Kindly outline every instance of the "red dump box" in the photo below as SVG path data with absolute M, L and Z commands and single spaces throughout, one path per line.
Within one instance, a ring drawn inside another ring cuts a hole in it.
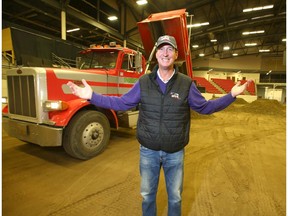
M 187 25 L 186 16 L 186 9 L 181 9 L 177 10 L 152 14 L 146 19 L 142 21 L 137 23 L 138 27 L 141 37 L 144 48 L 146 53 L 151 53 L 156 42 L 159 37 L 163 35 L 169 35 L 174 36 L 177 42 L 178 50 L 178 58 L 176 63 L 182 64 L 184 61 L 186 64 L 187 75 L 192 78 L 192 63 L 190 51 L 189 46 L 189 41 Z

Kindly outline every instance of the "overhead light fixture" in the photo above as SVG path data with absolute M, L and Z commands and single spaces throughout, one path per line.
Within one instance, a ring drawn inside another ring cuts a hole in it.
M 73 28 L 75 29 L 70 29 L 66 31 L 67 33 L 71 32 L 78 31 L 81 29 L 79 28 Z
M 242 32 L 242 35 L 247 35 L 254 34 L 258 34 L 265 33 L 265 31 L 263 30 L 258 30 L 258 31 L 244 32 Z
M 116 16 L 110 16 L 107 18 L 111 21 L 114 21 L 118 19 Z
M 272 71 L 273 70 L 268 70 L 270 71 L 265 74 L 268 75 L 272 72 Z
M 282 41 L 285 42 L 286 42 L 286 38 L 283 38 Z
M 38 14 L 37 13 L 33 13 L 28 15 L 24 18 L 30 18 L 38 16 Z
M 202 53 L 199 54 L 200 57 L 204 57 L 206 55 Z
M 204 26 L 209 25 L 209 22 L 205 22 L 203 23 L 199 23 L 187 25 L 187 28 L 192 28 Z
M 259 52 L 270 52 L 270 49 L 260 49 Z
M 217 42 L 217 39 L 211 39 L 210 42 Z
M 200 46 L 198 45 L 192 45 L 193 48 L 198 48 Z
M 229 46 L 225 46 L 224 45 L 223 50 L 230 50 L 230 47 Z
M 262 6 L 251 8 L 243 9 L 243 12 L 250 12 L 262 10 L 271 9 L 275 6 L 273 5 L 265 5 L 267 6 Z
M 213 27 L 207 29 L 207 31 L 212 31 L 223 28 L 224 26 L 225 25 L 221 25 Z
M 268 14 L 266 15 L 254 17 L 251 18 L 251 20 L 255 20 L 269 17 L 274 16 L 274 14 Z
M 263 6 L 262 8 L 263 10 L 267 9 L 271 9 L 275 6 L 273 5 L 266 5 L 268 6 Z
M 238 56 L 238 54 L 236 53 L 231 54 L 234 56 Z
M 258 44 L 256 43 L 246 43 L 245 46 L 256 46 Z
M 248 21 L 248 19 L 245 19 L 241 20 L 228 23 L 228 25 L 232 25 L 237 24 Z
M 135 2 L 139 5 L 143 5 L 147 4 L 147 0 L 138 0 Z

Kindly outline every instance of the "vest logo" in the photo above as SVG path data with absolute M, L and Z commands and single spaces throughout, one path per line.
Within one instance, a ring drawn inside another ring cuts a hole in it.
M 171 99 L 172 98 L 174 98 L 180 100 L 180 98 L 179 94 L 174 92 L 170 92 Z

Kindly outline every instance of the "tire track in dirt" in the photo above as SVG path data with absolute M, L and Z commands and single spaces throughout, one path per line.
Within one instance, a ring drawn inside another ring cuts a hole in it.
M 60 203 L 54 206 L 49 216 L 59 215 L 80 216 L 78 215 L 93 216 L 97 215 L 106 216 L 118 216 L 126 215 L 126 211 L 130 215 L 140 215 L 141 213 L 140 180 L 138 166 L 133 166 L 132 170 L 129 163 L 133 162 L 138 159 L 138 149 L 131 146 L 127 146 L 124 151 L 118 151 L 122 143 L 132 139 L 130 135 L 123 134 L 120 132 L 113 136 L 110 145 L 115 145 L 113 149 L 111 147 L 109 155 L 102 154 L 93 162 L 87 161 L 85 166 L 82 167 L 83 171 L 79 177 L 74 180 L 70 186 L 66 187 L 66 190 L 62 192 L 63 196 L 57 196 L 60 202 Z M 105 157 L 106 164 L 102 163 L 101 157 Z M 120 171 L 119 176 L 110 176 L 115 173 Z M 122 160 L 121 158 L 126 158 L 129 154 L 129 160 Z M 104 175 L 108 178 L 106 183 L 104 177 Z M 102 190 L 98 191 L 98 188 L 105 188 Z M 99 185 L 105 185 L 103 186 L 97 186 L 97 181 Z M 98 167 L 94 164 L 98 162 Z M 127 165 L 129 169 L 125 169 Z M 114 138 L 116 142 L 114 144 Z
M 239 154 L 234 151 L 227 151 L 227 157 L 221 157 L 221 163 L 225 171 L 228 178 L 232 184 L 236 192 L 240 197 L 236 200 L 239 204 L 244 206 L 242 208 L 238 208 L 238 212 L 245 208 L 249 208 L 251 215 L 255 216 L 268 215 L 278 215 L 273 204 L 273 201 L 265 188 L 270 184 L 266 180 L 264 171 L 263 162 L 260 157 L 255 157 L 255 155 L 250 155 L 250 152 L 261 152 L 257 148 L 257 144 L 261 146 L 261 143 L 263 143 L 263 136 L 258 135 L 256 138 L 249 140 L 251 141 L 234 139 L 232 142 L 228 142 L 233 149 L 235 144 L 243 142 L 250 144 L 244 148 L 238 148 L 244 150 Z M 265 139 L 269 138 L 269 136 L 274 136 L 279 133 L 279 129 L 270 128 L 270 130 L 264 130 L 263 134 L 265 134 Z
M 282 216 L 285 211 L 285 207 L 275 200 L 265 189 L 269 183 L 258 177 L 266 174 L 260 169 L 266 169 L 263 167 L 258 167 L 254 169 L 255 163 L 262 165 L 262 161 L 258 158 L 253 159 L 254 155 L 249 152 L 260 149 L 255 149 L 255 141 L 261 147 L 261 143 L 265 139 L 271 139 L 283 134 L 283 119 L 280 120 L 278 125 L 267 126 L 271 118 L 259 115 L 251 115 L 245 116 L 244 120 L 236 115 L 236 124 L 231 125 L 231 121 L 227 120 L 220 124 L 212 122 L 211 127 L 214 129 L 204 135 L 212 137 L 213 141 L 205 143 L 203 147 L 193 146 L 193 140 L 191 145 L 187 147 L 186 164 L 189 164 L 189 172 L 194 172 L 199 173 L 199 170 L 207 170 L 202 172 L 201 177 L 198 173 L 197 177 L 201 179 L 200 183 L 194 183 L 194 189 L 190 189 L 195 194 L 192 200 L 191 208 L 189 210 L 189 215 L 193 216 L 222 215 L 240 215 L 247 216 L 278 215 Z M 212 182 L 213 170 L 209 166 L 216 168 L 218 174 L 222 173 L 226 182 Z M 225 119 L 229 115 L 223 114 L 221 120 Z M 253 129 L 247 131 L 245 127 Z M 276 117 L 272 117 L 274 122 Z M 227 208 L 228 212 L 224 210 L 222 210 Z M 237 117 L 239 121 L 237 125 Z M 223 206 L 223 202 L 227 204 Z
M 222 136 L 228 140 L 228 143 L 231 147 L 231 151 L 226 151 L 225 156 L 219 158 L 227 177 L 232 184 L 235 191 L 239 196 L 236 201 L 243 207 L 238 208 L 238 215 L 242 209 L 249 208 L 249 212 L 254 216 L 271 215 L 279 215 L 276 209 L 277 209 L 271 196 L 266 189 L 269 184 L 266 178 L 263 165 L 264 164 L 260 157 L 250 153 L 257 152 L 261 153 L 258 146 L 263 147 L 265 140 L 274 137 L 283 132 L 283 128 L 271 128 L 265 128 L 262 132 L 258 128 L 256 129 L 261 132 L 258 135 L 254 136 L 249 139 L 249 136 L 234 139 L 227 139 L 227 135 L 224 130 L 221 130 Z M 244 144 L 245 148 L 241 147 L 234 151 L 235 145 L 240 144 Z M 282 211 L 280 209 L 280 216 Z M 264 138 L 263 134 L 265 134 L 265 139 Z
M 139 184 L 138 175 L 136 178 L 134 174 L 132 174 L 126 178 L 126 180 L 96 193 L 91 194 L 75 202 L 65 206 L 49 214 L 49 216 L 64 216 L 62 215 L 77 216 L 81 215 L 90 216 L 100 215 L 103 216 L 112 216 L 135 215 L 141 215 L 141 198 L 139 194 L 139 190 L 134 190 L 139 188 Z
M 251 178 L 251 170 L 246 167 L 251 167 L 251 163 L 247 159 L 247 141 L 251 140 L 249 135 L 244 137 L 242 135 L 241 138 L 237 137 L 234 139 L 228 139 L 227 135 L 224 129 L 218 132 L 222 134 L 223 140 L 227 140 L 226 143 L 224 154 L 219 158 L 219 162 L 221 167 L 224 172 L 226 182 L 225 183 L 230 185 L 230 189 L 235 193 L 234 198 L 235 203 L 237 203 L 236 207 L 233 211 L 233 215 L 241 215 L 244 208 L 252 215 L 257 215 L 255 211 L 255 207 L 253 203 L 249 203 L 246 195 L 251 188 L 251 181 L 254 181 Z M 217 152 L 219 153 L 223 152 L 223 148 L 217 148 Z M 214 136 L 214 138 L 216 141 L 218 136 Z
M 258 208 L 258 212 L 257 212 L 259 216 L 266 215 L 274 215 L 285 216 L 285 205 L 281 204 L 281 200 L 277 200 L 275 196 L 275 192 L 271 188 L 271 183 L 269 178 L 266 174 L 267 167 L 265 166 L 266 162 L 266 155 L 262 155 L 260 148 L 261 148 L 268 143 L 272 143 L 275 139 L 272 137 L 267 137 L 261 142 L 253 142 L 253 149 L 260 154 L 256 155 L 252 155 L 251 153 L 248 154 L 253 170 L 257 170 L 257 173 L 252 171 L 254 183 L 253 193 L 254 196 L 250 199 Z M 280 134 L 277 136 L 281 136 Z M 281 134 L 284 135 L 286 134 Z

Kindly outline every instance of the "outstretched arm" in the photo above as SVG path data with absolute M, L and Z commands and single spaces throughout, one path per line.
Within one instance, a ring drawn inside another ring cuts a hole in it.
M 191 109 L 199 113 L 204 114 L 211 114 L 215 112 L 217 112 L 224 109 L 232 103 L 236 99 L 235 97 L 239 95 L 243 92 L 244 92 L 248 85 L 250 84 L 251 80 L 248 80 L 245 84 L 241 85 L 239 81 L 233 88 L 232 88 L 230 93 L 223 96 L 219 98 L 211 100 L 206 100 L 199 91 L 195 85 L 195 83 L 192 83 L 189 94 L 189 99 L 188 99 Z
M 86 81 L 85 79 L 82 79 L 82 82 L 84 86 L 83 88 L 78 86 L 72 82 L 70 80 L 67 84 L 70 88 L 73 94 L 83 99 L 85 99 L 90 100 L 92 96 L 93 91 L 91 87 Z
M 140 103 L 140 87 L 139 82 L 136 82 L 132 88 L 126 93 L 121 96 L 122 97 L 114 96 L 110 96 L 98 94 L 94 92 L 93 91 L 90 85 L 83 79 L 82 78 L 82 82 L 84 86 L 85 87 L 80 87 L 70 81 L 67 84 L 70 88 L 73 94 L 83 99 L 89 100 L 91 104 L 104 108 L 108 109 L 112 109 L 117 111 L 122 110 L 122 111 L 130 109 L 136 106 Z
M 231 94 L 234 98 L 235 97 L 239 95 L 245 91 L 247 87 L 251 82 L 253 80 L 249 80 L 246 82 L 242 85 L 241 85 L 240 81 L 237 82 L 235 86 L 231 89 Z

